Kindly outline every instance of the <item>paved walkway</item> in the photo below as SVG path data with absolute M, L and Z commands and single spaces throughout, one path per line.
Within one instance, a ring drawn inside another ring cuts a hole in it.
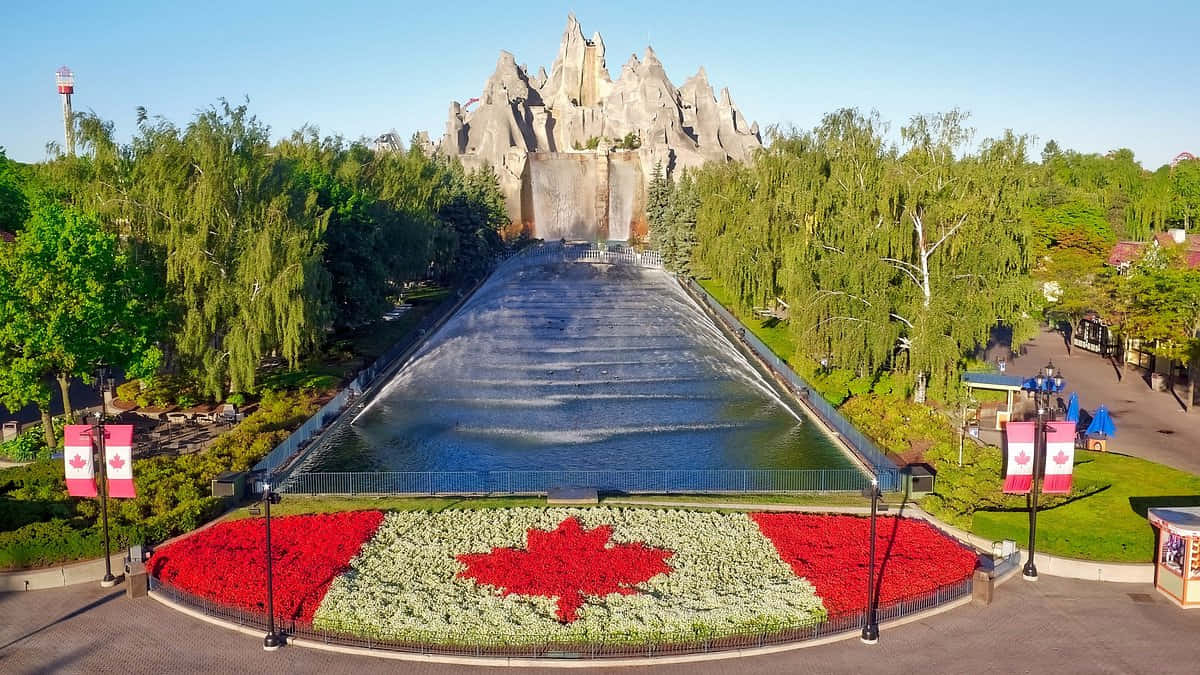
M 996 601 L 989 607 L 970 605 L 883 632 L 879 644 L 871 648 L 853 640 L 760 657 L 652 668 L 671 675 L 868 672 L 909 673 L 1152 673 L 1157 675 L 1195 672 L 1200 659 L 1200 612 L 1179 610 L 1148 586 L 1079 581 L 1045 577 L 1033 584 L 1016 578 L 996 588 Z M 375 672 L 462 673 L 465 667 L 386 660 L 289 647 L 272 654 L 262 652 L 260 639 L 201 622 L 148 599 L 128 600 L 122 588 L 106 589 L 90 586 L 0 595 L 0 673 L 274 672 L 366 675 Z M 516 669 L 474 669 L 478 672 L 517 673 Z M 641 667 L 630 672 L 651 672 Z
M 1092 411 L 1100 404 L 1108 405 L 1118 432 L 1108 445 L 1110 450 L 1140 457 L 1200 475 L 1200 409 L 1190 413 L 1183 412 L 1181 405 L 1171 393 L 1153 391 L 1136 368 L 1124 373 L 1109 360 L 1075 347 L 1069 356 L 1061 334 L 1047 331 L 1042 333 L 1024 348 L 1024 353 L 1010 362 L 1007 373 L 1023 376 L 1032 376 L 1050 360 L 1060 369 L 1067 382 L 1066 394 L 1072 391 L 1078 392 L 1082 410 Z

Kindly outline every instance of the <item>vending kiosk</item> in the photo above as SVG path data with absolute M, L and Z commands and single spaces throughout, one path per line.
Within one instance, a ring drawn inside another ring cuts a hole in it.
M 1156 555 L 1155 587 L 1183 608 L 1200 608 L 1200 507 L 1160 507 L 1148 509 L 1149 522 L 1158 529 L 1158 545 Z

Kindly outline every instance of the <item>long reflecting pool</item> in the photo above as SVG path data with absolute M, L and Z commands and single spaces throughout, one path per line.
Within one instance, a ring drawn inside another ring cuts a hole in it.
M 846 469 L 853 465 L 812 420 L 786 403 L 665 271 L 632 266 L 568 262 L 531 265 L 495 274 L 384 388 L 352 425 L 346 426 L 309 471 L 435 471 L 671 469 Z

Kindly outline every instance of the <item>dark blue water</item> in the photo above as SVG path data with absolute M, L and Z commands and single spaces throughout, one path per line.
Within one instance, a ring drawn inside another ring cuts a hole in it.
M 498 273 L 436 334 L 341 436 L 310 471 L 414 471 L 851 468 L 851 463 L 814 422 L 788 405 L 664 271 L 624 265 L 546 262 Z

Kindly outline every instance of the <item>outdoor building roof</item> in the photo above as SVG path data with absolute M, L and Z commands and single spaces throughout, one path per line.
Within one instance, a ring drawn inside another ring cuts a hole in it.
M 1189 536 L 1200 536 L 1200 506 L 1187 507 L 1181 506 L 1179 507 L 1157 507 L 1148 509 L 1148 517 L 1151 523 L 1157 526 L 1164 527 L 1177 534 Z
M 1144 242 L 1122 241 L 1113 246 L 1108 260 L 1108 264 L 1116 266 L 1131 262 L 1138 258 L 1141 253 L 1142 248 L 1146 245 Z
M 963 382 L 976 387 L 986 387 L 1004 389 L 1021 389 L 1022 385 L 1022 378 L 1015 376 L 996 373 L 976 372 L 969 372 L 962 375 Z
M 1155 234 L 1153 241 L 1160 247 L 1183 247 L 1185 251 L 1183 257 L 1185 264 L 1190 268 L 1195 269 L 1200 267 L 1200 234 L 1193 234 L 1187 235 L 1183 243 L 1176 243 L 1170 232 L 1160 232 Z M 1120 241 L 1112 247 L 1108 261 L 1108 265 L 1119 266 L 1132 262 L 1137 259 L 1148 242 Z

